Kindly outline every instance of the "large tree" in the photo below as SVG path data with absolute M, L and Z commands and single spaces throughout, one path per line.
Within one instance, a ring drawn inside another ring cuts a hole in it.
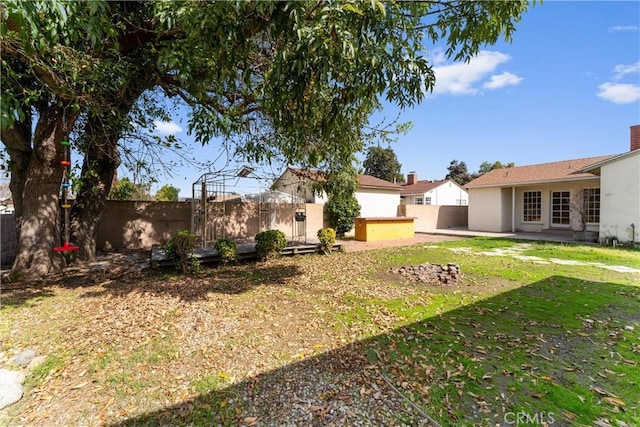
M 59 237 L 58 193 L 63 171 L 57 164 L 62 152 L 59 142 L 74 129 L 80 135 L 78 147 L 85 155 L 87 192 L 80 196 L 76 218 L 83 218 L 82 211 L 93 210 L 82 221 L 93 221 L 106 194 L 118 157 L 114 152 L 132 108 L 144 91 L 160 88 L 167 97 L 177 97 L 191 107 L 189 128 L 198 142 L 208 143 L 212 137 L 225 136 L 230 145 L 219 147 L 248 160 L 269 160 L 279 156 L 291 162 L 339 171 L 362 147 L 362 130 L 372 112 L 381 107 L 381 97 L 403 108 L 419 103 L 436 82 L 432 67 L 424 57 L 424 44 L 442 40 L 450 57 L 468 61 L 483 45 L 494 43 L 502 36 L 509 40 L 529 2 L 474 2 L 445 0 L 440 2 L 299 1 L 291 2 L 73 2 L 59 1 L 7 2 L 2 5 L 2 140 L 11 158 L 11 187 L 19 223 L 20 247 L 14 270 L 36 278 L 61 267 L 52 250 Z M 88 131 L 101 128 L 99 143 Z M 84 239 L 97 228 L 87 229 Z
M 504 164 L 500 161 L 492 162 L 484 161 L 479 167 L 478 171 L 473 176 L 474 179 L 490 171 L 495 169 L 510 168 L 515 166 L 515 162 L 504 163 Z
M 391 182 L 404 183 L 404 178 L 401 172 L 401 165 L 395 153 L 391 148 L 369 147 L 367 151 L 366 157 L 363 163 L 364 169 L 364 173 Z
M 449 165 L 447 169 L 449 171 L 445 177 L 445 179 L 450 179 L 462 186 L 469 182 L 473 179 L 471 174 L 469 172 L 466 164 L 464 161 L 452 160 Z

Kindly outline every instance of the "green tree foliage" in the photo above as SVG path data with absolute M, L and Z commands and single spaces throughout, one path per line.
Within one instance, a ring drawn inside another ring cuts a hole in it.
M 352 167 L 348 167 L 340 171 L 327 173 L 323 188 L 329 198 L 324 206 L 327 213 L 330 226 L 335 230 L 338 236 L 342 236 L 353 228 L 355 223 L 355 218 L 360 215 L 361 208 L 355 196 L 355 192 L 358 187 L 357 175 Z
M 199 143 L 207 143 L 215 136 L 227 137 L 221 149 L 247 161 L 283 159 L 290 163 L 339 170 L 352 161 L 352 154 L 361 150 L 370 115 L 385 101 L 403 108 L 420 103 L 436 83 L 432 67 L 422 54 L 434 41 L 446 45 L 447 57 L 468 61 L 482 47 L 503 38 L 510 40 L 516 24 L 530 5 L 526 0 L 503 2 L 464 2 L 448 0 L 437 2 L 326 1 L 264 2 L 138 1 L 126 2 L 6 1 L 0 9 L 2 72 L 2 140 L 10 157 L 13 199 L 21 229 L 18 256 L 13 270 L 32 269 L 35 277 L 55 269 L 52 248 L 56 245 L 57 197 L 63 171 L 50 167 L 61 154 L 59 143 L 71 131 L 89 137 L 89 129 L 100 138 L 79 138 L 92 144 L 77 144 L 89 163 L 83 170 L 87 202 L 78 205 L 88 210 L 101 202 L 89 196 L 106 197 L 117 158 L 114 152 L 130 121 L 125 120 L 145 91 L 160 94 L 190 106 L 189 129 Z M 99 218 L 99 209 L 83 218 Z M 145 109 L 141 116 L 153 115 L 153 108 Z M 33 188 L 24 189 L 25 182 L 34 183 Z M 96 166 L 112 163 L 102 171 Z
M 485 160 L 480 166 L 477 173 L 474 175 L 474 179 L 490 171 L 495 169 L 508 168 L 514 167 L 516 163 L 512 162 L 503 164 L 502 162 L 498 161 L 491 163 Z
M 401 166 L 394 151 L 391 148 L 371 147 L 367 150 L 367 154 L 363 163 L 364 169 L 364 173 L 390 182 L 404 183 L 404 178 L 401 172 Z
M 471 175 L 468 171 L 466 163 L 464 161 L 452 160 L 448 168 L 448 173 L 445 178 L 450 179 L 462 186 L 469 182 L 473 179 Z
M 129 178 L 125 177 L 116 181 L 116 183 L 112 188 L 108 198 L 115 200 L 150 200 L 151 198 L 149 191 L 151 184 L 141 184 L 133 183 Z
M 462 186 L 473 180 L 494 169 L 514 167 L 516 165 L 512 162 L 503 164 L 499 161 L 492 163 L 486 161 L 481 164 L 478 171 L 474 173 L 470 173 L 465 162 L 464 161 L 452 160 L 448 168 L 449 172 L 446 176 L 446 179 L 451 179 Z
M 157 192 L 155 198 L 158 201 L 178 201 L 179 195 L 179 189 L 170 185 L 166 184 L 160 188 Z

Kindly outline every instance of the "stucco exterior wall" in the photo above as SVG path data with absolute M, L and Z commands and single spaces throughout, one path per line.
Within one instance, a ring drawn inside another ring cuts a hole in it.
M 414 218 L 414 226 L 415 232 L 428 232 L 437 229 L 443 229 L 459 227 L 464 227 L 468 225 L 468 206 L 441 206 L 413 205 L 398 205 L 398 216 L 410 217 Z
M 499 232 L 510 231 L 510 217 L 505 222 L 503 205 L 504 203 L 502 190 L 498 187 L 493 187 L 489 188 L 473 188 L 469 189 L 468 225 L 469 230 L 478 231 Z M 506 225 L 507 221 L 509 225 L 507 229 Z
M 503 232 L 510 232 L 512 228 L 512 216 L 515 231 L 528 232 L 540 232 L 547 229 L 556 228 L 570 230 L 580 230 L 580 216 L 577 210 L 577 206 L 580 202 L 583 188 L 600 188 L 600 180 L 597 176 L 592 179 L 576 181 L 568 181 L 563 183 L 535 184 L 515 188 L 515 211 L 513 211 L 512 198 L 513 191 L 511 187 L 470 188 L 469 193 L 469 229 L 476 231 Z M 569 191 L 571 201 L 570 224 L 566 226 L 552 225 L 552 195 L 553 191 Z M 541 216 L 540 221 L 530 222 L 524 222 L 524 193 L 531 191 L 541 191 Z M 587 231 L 598 231 L 600 224 L 590 223 L 586 226 Z M 601 190 L 601 216 L 603 203 Z M 512 212 L 516 213 L 514 218 Z
M 511 231 L 513 226 L 512 222 L 513 196 L 513 192 L 512 188 L 502 188 L 501 191 L 502 208 L 501 211 L 501 230 Z
M 450 181 L 443 184 L 425 193 L 424 192 L 424 197 L 431 197 L 431 205 L 468 205 L 468 195 L 466 191 Z
M 317 203 L 322 204 L 326 202 L 326 196 L 323 191 L 321 194 L 314 194 L 311 188 L 311 181 L 295 174 L 289 169 L 287 169 L 276 182 L 273 187 L 274 190 L 282 192 L 303 198 L 308 203 Z
M 400 203 L 400 195 L 399 190 L 389 191 L 378 189 L 361 189 L 356 190 L 355 196 L 361 208 L 360 217 L 395 217 L 397 213 L 397 208 Z
M 468 205 L 468 192 L 459 186 L 452 182 L 445 182 L 445 183 L 420 195 L 409 195 L 401 199 L 401 204 L 416 204 L 420 201 L 416 200 L 421 198 L 422 204 L 426 204 L 426 198 L 431 198 L 429 205 Z
M 640 241 L 640 151 L 638 154 L 604 165 L 601 169 L 601 217 L 599 233 L 601 239 L 616 237 L 621 242 L 631 242 L 633 238 L 636 244 Z M 635 226 L 635 233 L 631 226 L 632 222 Z
M 543 230 L 556 228 L 560 229 L 575 230 L 580 230 L 580 216 L 576 209 L 582 197 L 582 189 L 587 188 L 596 188 L 600 187 L 600 179 L 596 177 L 594 179 L 560 183 L 534 185 L 523 187 L 516 187 L 515 224 L 516 231 L 531 232 L 540 232 Z M 571 200 L 571 221 L 570 225 L 565 227 L 552 224 L 551 219 L 552 191 L 569 191 Z M 523 219 L 523 209 L 524 191 L 541 191 L 542 201 L 542 210 L 541 221 L 537 222 L 525 222 Z M 598 231 L 598 224 L 587 224 L 587 231 Z

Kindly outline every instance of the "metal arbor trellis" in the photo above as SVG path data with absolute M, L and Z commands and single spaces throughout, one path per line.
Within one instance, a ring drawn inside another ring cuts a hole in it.
M 191 207 L 192 215 L 191 228 L 203 247 L 212 246 L 216 240 L 226 237 L 227 219 L 227 203 L 230 199 L 228 189 L 236 186 L 240 178 L 263 179 L 255 173 L 255 168 L 243 166 L 235 170 L 211 172 L 202 175 L 192 186 L 192 202 Z M 306 204 L 303 198 L 270 190 L 259 194 L 244 196 L 240 199 L 244 202 L 250 201 L 258 203 L 258 223 L 259 231 L 267 230 L 276 228 L 276 209 L 278 204 L 291 204 L 292 229 L 289 238 L 293 243 L 306 243 Z

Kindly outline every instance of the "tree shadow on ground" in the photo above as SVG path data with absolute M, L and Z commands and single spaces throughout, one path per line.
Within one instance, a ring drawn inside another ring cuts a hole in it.
M 164 270 L 151 271 L 136 280 L 129 280 L 111 281 L 103 285 L 101 290 L 88 292 L 81 297 L 96 297 L 109 293 L 115 296 L 122 296 L 130 292 L 144 292 L 151 295 L 158 296 L 164 295 L 186 301 L 195 301 L 205 299 L 209 293 L 218 293 L 230 295 L 245 293 L 258 286 L 278 286 L 286 284 L 288 279 L 301 274 L 300 268 L 294 265 L 284 265 L 268 263 L 247 263 L 235 266 L 226 266 L 215 268 L 204 268 L 200 273 L 191 275 L 179 275 L 171 270 Z
M 630 425 L 640 417 L 637 392 L 627 382 L 637 380 L 638 349 L 632 348 L 640 337 L 639 319 L 640 288 L 553 275 L 543 280 L 336 349 L 301 360 L 228 386 L 214 384 L 195 398 L 134 417 L 115 421 L 118 415 L 112 413 L 111 426 L 165 425 L 359 425 L 429 425 L 431 417 L 442 425 L 509 425 L 512 415 L 520 413 L 535 424 L 571 425 L 576 424 L 593 425 L 597 420 L 622 421 Z M 382 306 L 353 307 L 353 313 L 361 313 L 364 320 L 370 311 L 382 310 Z M 605 392 L 627 402 L 626 408 L 607 402 Z M 421 319 L 419 307 L 413 313 Z M 624 328 L 635 323 L 637 329 Z
M 181 275 L 172 267 L 132 271 L 128 265 L 102 269 L 88 269 L 66 273 L 50 280 L 35 282 L 15 282 L 2 285 L 2 305 L 17 307 L 25 305 L 34 300 L 54 296 L 58 288 L 74 289 L 79 288 L 87 288 L 86 292 L 80 296 L 84 298 L 99 297 L 107 293 L 122 296 L 130 292 L 145 292 L 155 295 L 165 295 L 179 298 L 185 301 L 194 301 L 206 298 L 208 293 L 238 294 L 246 292 L 257 286 L 276 286 L 286 283 L 287 279 L 301 274 L 300 269 L 291 265 L 283 266 L 274 261 L 264 262 L 245 261 L 234 265 L 222 266 L 203 266 L 199 274 Z

